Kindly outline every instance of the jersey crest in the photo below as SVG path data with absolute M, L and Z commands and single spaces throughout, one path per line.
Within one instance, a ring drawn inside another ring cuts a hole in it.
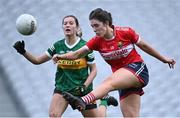
M 121 48 L 122 48 L 123 44 L 121 41 L 119 42 L 118 43 L 118 47 Z

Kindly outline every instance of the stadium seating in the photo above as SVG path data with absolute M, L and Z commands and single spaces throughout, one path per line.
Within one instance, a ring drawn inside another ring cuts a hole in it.
M 179 70 L 180 56 L 178 52 L 180 44 L 180 35 L 179 31 L 180 27 L 179 21 L 180 21 L 180 0 L 151 0 L 147 1 L 139 0 L 58 0 L 54 1 L 48 0 L 37 1 L 37 0 L 24 1 L 18 0 L 0 0 L 0 6 L 1 8 L 0 13 L 1 17 L 0 22 L 1 29 L 0 34 L 1 38 L 0 45 L 1 48 L 0 53 L 0 67 L 3 68 L 7 76 L 7 80 L 4 80 L 1 76 L 0 78 L 9 83 L 9 87 L 15 92 L 18 101 L 26 112 L 28 116 L 37 117 L 44 116 L 48 116 L 48 110 L 54 87 L 54 79 L 56 70 L 56 66 L 50 61 L 41 65 L 33 65 L 15 51 L 12 47 L 13 43 L 19 40 L 25 40 L 27 50 L 31 52 L 35 55 L 43 54 L 54 42 L 63 37 L 63 32 L 61 26 L 63 17 L 70 14 L 77 16 L 83 31 L 83 35 L 84 39 L 89 40 L 94 34 L 88 20 L 88 16 L 91 10 L 100 7 L 111 12 L 113 17 L 114 25 L 133 27 L 140 35 L 144 39 L 161 53 L 166 56 L 175 57 L 177 64 L 174 70 L 170 70 L 168 66 L 155 59 L 138 49 L 148 66 L 150 74 L 150 81 L 147 87 L 145 87 L 145 93 L 142 97 L 141 116 L 144 117 L 180 117 L 180 99 L 179 93 L 180 87 Z M 16 18 L 22 13 L 28 13 L 33 15 L 37 19 L 38 25 L 37 30 L 32 36 L 21 36 L 16 30 L 15 26 Z M 95 52 L 98 70 L 98 74 L 94 82 L 95 88 L 107 76 L 112 73 L 109 67 L 102 59 L 99 54 Z M 107 116 L 112 117 L 117 117 L 122 116 L 119 107 L 113 107 L 109 106 L 107 112 Z M 81 118 L 81 114 L 77 111 L 73 111 L 70 106 L 63 116 L 67 117 L 75 116 Z M 111 92 L 110 94 L 114 96 L 118 99 L 118 92 Z M 11 111 L 14 116 L 18 116 L 15 111 Z M 0 109 L 0 117 L 2 116 L 1 107 Z

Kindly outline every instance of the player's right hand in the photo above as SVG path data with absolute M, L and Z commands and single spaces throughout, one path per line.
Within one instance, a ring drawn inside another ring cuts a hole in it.
M 25 44 L 23 40 L 21 41 L 17 41 L 13 46 L 17 51 L 19 53 L 23 55 L 23 53 L 24 55 L 26 51 L 25 48 Z
M 176 62 L 174 59 L 167 59 L 165 63 L 168 63 L 169 67 L 169 68 L 174 69 L 174 64 L 175 66 Z
M 52 58 L 52 59 L 55 65 L 57 63 L 59 59 L 58 58 L 58 54 L 54 54 Z

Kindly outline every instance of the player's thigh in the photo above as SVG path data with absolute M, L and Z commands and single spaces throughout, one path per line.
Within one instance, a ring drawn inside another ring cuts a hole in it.
M 103 87 L 104 91 L 106 91 L 107 92 L 118 89 L 123 89 L 133 87 L 139 87 L 141 85 L 139 81 L 135 75 L 130 71 L 126 69 L 122 68 L 120 68 L 120 69 L 116 71 L 108 77 L 102 82 L 100 86 L 97 87 L 99 91 L 101 91 Z
M 81 112 L 84 117 L 98 117 L 98 109 L 96 108 L 91 109 L 82 111 Z
M 136 94 L 130 94 L 130 95 L 121 100 L 120 103 L 121 110 L 123 114 L 123 116 L 125 116 L 130 117 L 131 115 L 131 117 L 136 116 L 136 117 L 139 116 L 140 106 L 140 101 L 141 101 L 140 97 L 141 99 L 140 95 Z
M 137 77 L 130 71 L 124 68 L 120 68 L 120 69 L 116 71 L 110 76 L 111 80 L 111 87 L 112 85 L 114 89 L 122 89 L 134 87 L 141 87 L 142 85 L 139 81 Z
M 50 106 L 49 113 L 58 114 L 62 115 L 66 109 L 68 105 L 68 102 L 64 99 L 62 95 L 58 93 L 55 93 L 52 98 Z

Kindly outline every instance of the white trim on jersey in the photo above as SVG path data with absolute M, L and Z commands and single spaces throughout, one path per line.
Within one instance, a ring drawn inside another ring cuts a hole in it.
M 141 40 L 141 38 L 140 35 L 136 43 L 137 45 Z
M 80 37 L 78 37 L 76 41 L 73 45 L 69 45 L 65 39 L 65 45 L 69 48 L 71 49 L 79 43 L 80 39 Z
M 48 57 L 52 58 L 52 57 L 47 50 L 45 53 Z
M 95 64 L 96 63 L 95 58 L 94 60 L 90 62 L 91 61 L 87 61 L 87 64 Z

